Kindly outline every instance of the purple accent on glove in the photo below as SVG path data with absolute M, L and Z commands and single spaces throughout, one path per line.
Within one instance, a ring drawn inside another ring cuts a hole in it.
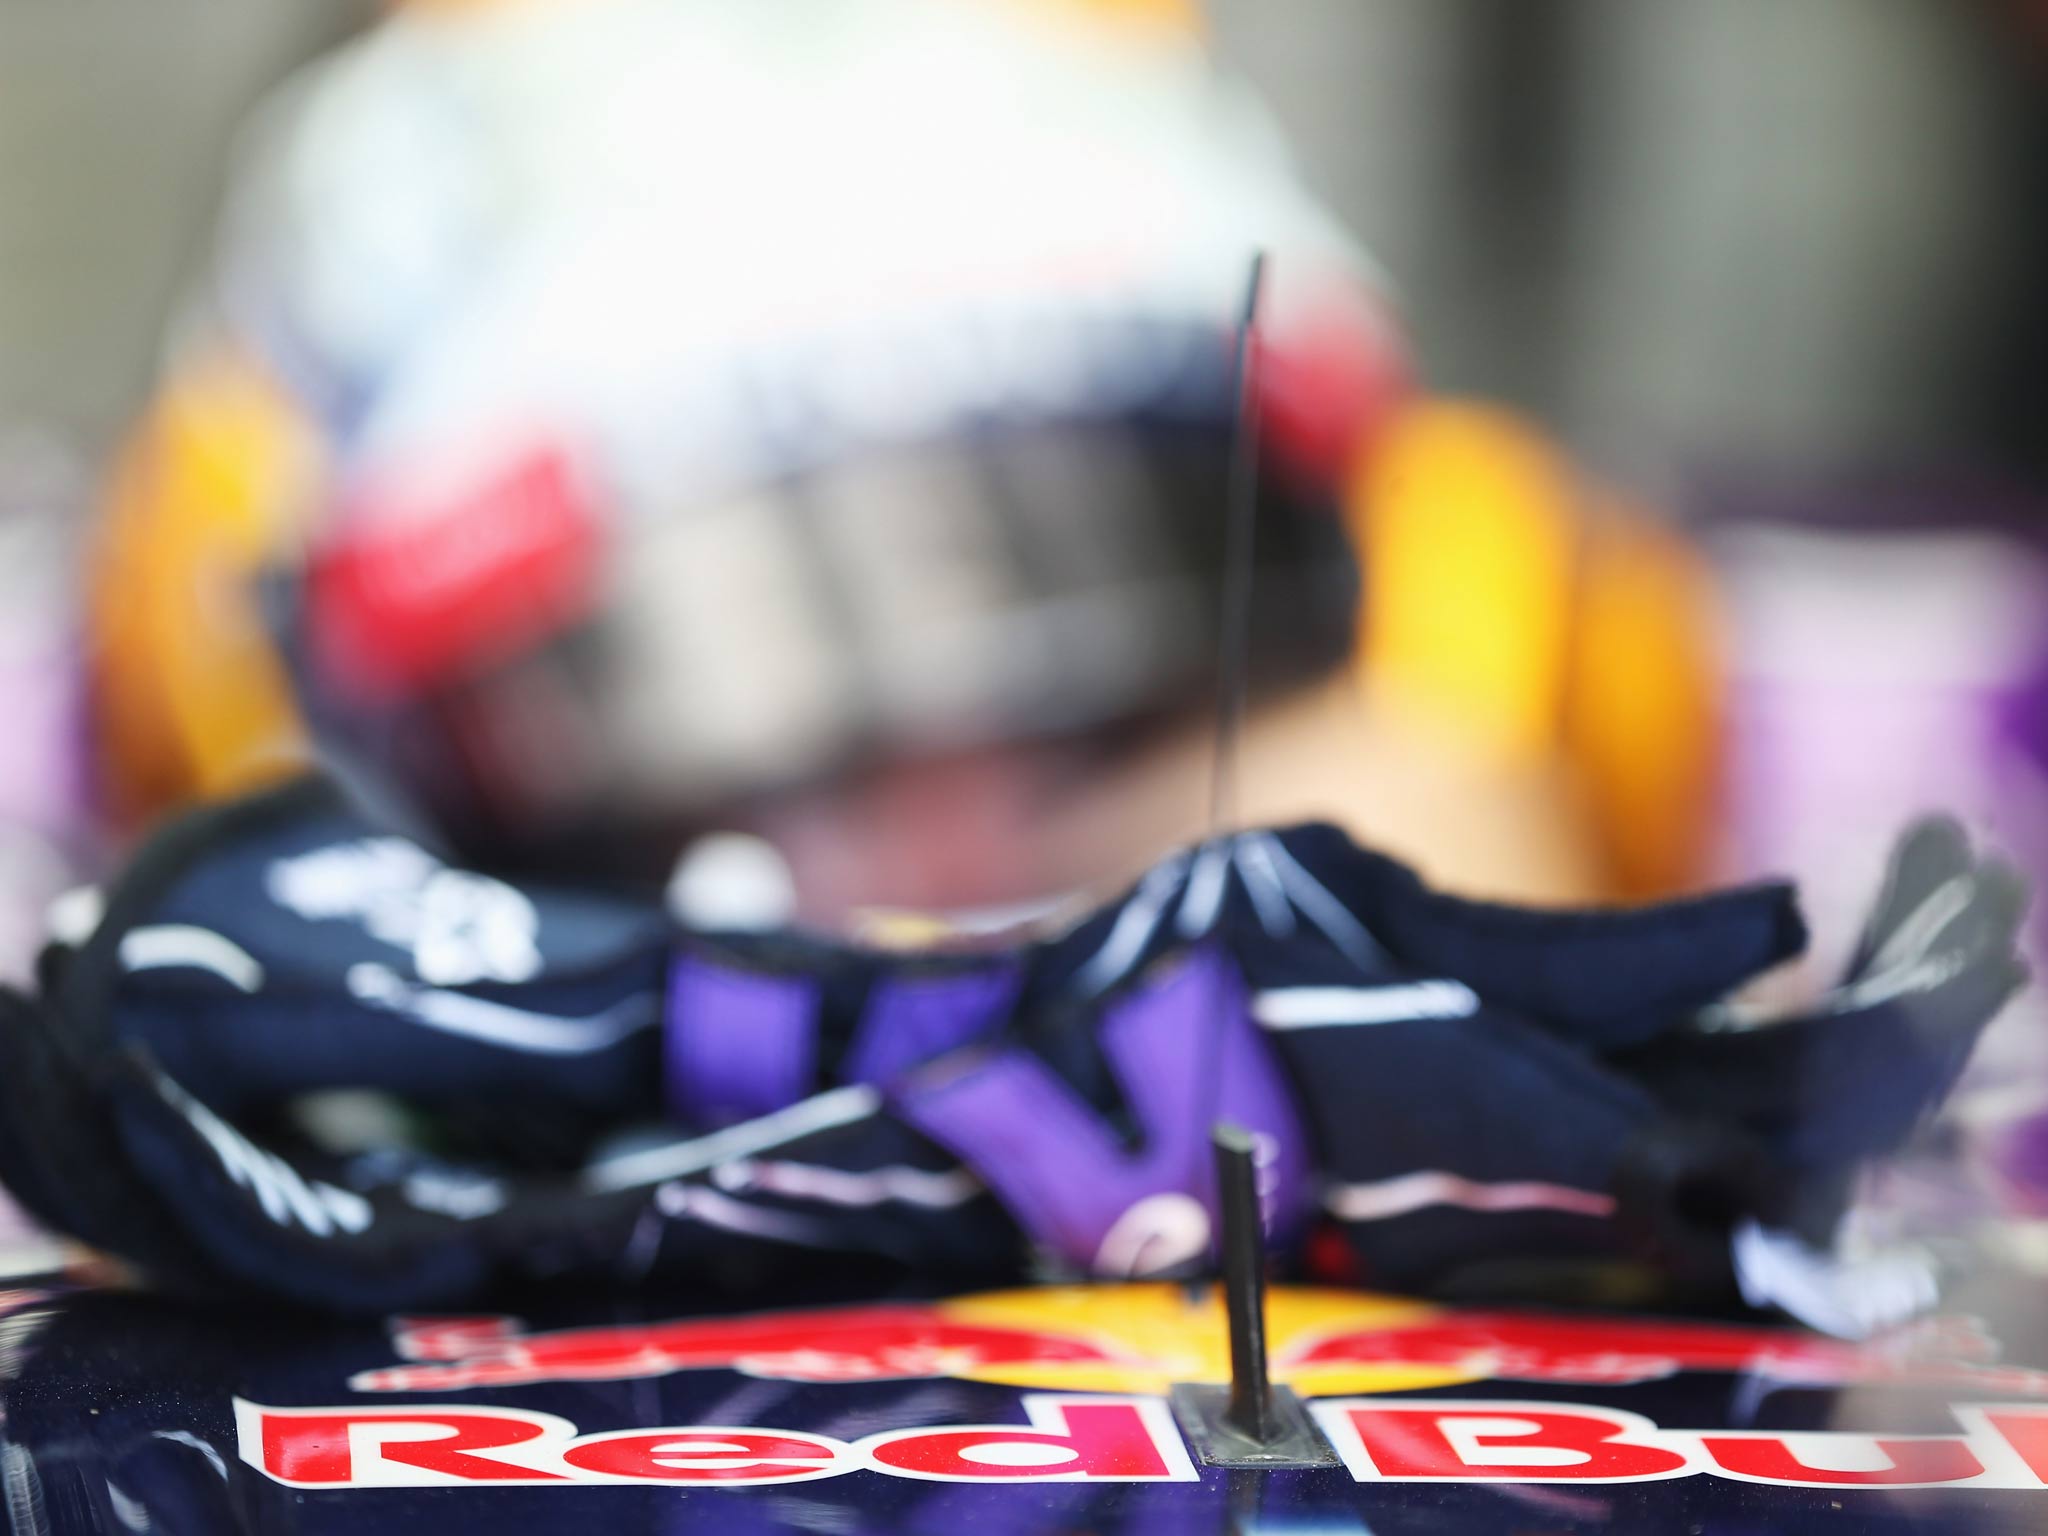
M 743 971 L 684 954 L 670 968 L 663 1063 L 670 1112 L 693 1126 L 719 1127 L 779 1110 L 810 1094 L 814 1085 L 819 988 L 814 978 Z
M 1008 1014 L 1022 980 L 1021 969 L 1012 962 L 971 970 L 925 975 L 901 974 L 880 978 L 872 988 L 845 1072 L 848 1082 L 885 1084 L 912 1068 L 992 1033 Z
M 1082 1268 L 1105 1274 L 1144 1274 L 1170 1269 L 1208 1253 L 1217 1217 L 1211 1126 L 1230 1119 L 1259 1136 L 1261 1201 L 1268 1233 L 1285 1243 L 1306 1216 L 1312 1166 L 1307 1140 L 1282 1071 L 1249 1016 L 1245 985 L 1234 964 L 1214 951 L 1196 950 L 1163 978 L 1111 1005 L 1101 1025 L 1100 1041 L 1141 1132 L 1132 1149 L 1034 1053 L 1018 1045 L 942 1062 L 898 1085 L 893 1104 L 907 1122 L 958 1156 L 992 1189 L 1032 1238 Z

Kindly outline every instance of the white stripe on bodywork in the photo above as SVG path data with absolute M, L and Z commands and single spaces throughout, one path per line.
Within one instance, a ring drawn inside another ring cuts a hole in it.
M 118 952 L 121 965 L 126 972 L 178 968 L 200 969 L 218 976 L 245 993 L 254 993 L 262 986 L 265 973 L 262 964 L 234 942 L 214 931 L 186 923 L 136 927 L 121 937 Z
M 1442 1170 L 1422 1170 L 1384 1180 L 1334 1186 L 1324 1196 L 1325 1207 L 1341 1221 L 1356 1222 L 1383 1220 L 1435 1206 L 1449 1205 L 1480 1212 L 1547 1210 L 1592 1217 L 1611 1217 L 1616 1206 L 1613 1196 L 1600 1192 L 1538 1181 L 1478 1182 Z
M 1278 1030 L 1382 1024 L 1408 1021 L 1470 1017 L 1479 1009 L 1479 998 L 1468 986 L 1452 980 L 1431 980 L 1374 987 L 1323 986 L 1267 989 L 1254 995 L 1251 1007 L 1253 1017 L 1266 1028 Z
M 366 961 L 350 967 L 345 977 L 348 990 L 358 1001 L 390 1011 L 423 1026 L 509 1049 L 536 1055 L 578 1055 L 606 1049 L 627 1036 L 658 1023 L 662 1015 L 661 997 L 652 993 L 631 996 L 595 1014 L 579 1017 L 549 1015 L 409 981 L 386 966 Z

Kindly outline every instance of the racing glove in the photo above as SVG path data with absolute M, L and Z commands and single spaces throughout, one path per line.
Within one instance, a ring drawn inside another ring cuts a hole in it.
M 1977 1034 L 2024 977 L 2014 954 L 2019 882 L 1940 823 L 1912 834 L 1844 985 L 1801 1015 L 1763 1020 L 1726 1001 L 1748 979 L 1799 951 L 1805 938 L 1790 889 L 1770 884 L 1633 912 L 1539 913 L 1448 898 L 1327 826 L 1243 833 L 1168 857 L 1120 899 L 1062 931 L 996 950 L 895 954 L 790 934 L 683 932 L 651 903 L 519 886 L 449 866 L 417 842 L 379 829 L 320 783 L 198 813 L 144 851 L 96 921 L 47 952 L 39 997 L 9 999 L 0 1023 L 0 1176 L 38 1214 L 178 1289 L 254 1291 L 341 1310 L 456 1305 L 530 1281 L 699 1283 L 735 1288 L 807 1251 L 849 1278 L 904 1264 L 966 1283 L 1044 1267 L 1114 1275 L 1175 1274 L 1206 1260 L 1215 1219 L 1208 1128 L 1229 1118 L 1258 1137 L 1266 1227 L 1287 1258 L 1317 1229 L 1340 1233 L 1362 1277 L 1385 1288 L 1517 1290 L 1538 1264 L 1632 1262 L 1695 1294 L 1731 1291 L 1737 1235 L 1760 1228 L 1826 1241 L 1860 1163 L 1897 1145 L 1946 1092 Z M 377 1095 L 384 1129 L 338 1139 L 315 1112 L 339 1090 Z

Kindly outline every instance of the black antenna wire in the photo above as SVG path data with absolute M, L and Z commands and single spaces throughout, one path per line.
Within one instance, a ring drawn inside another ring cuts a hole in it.
M 1234 827 L 1237 818 L 1238 756 L 1248 691 L 1251 606 L 1253 586 L 1258 480 L 1257 329 L 1266 258 L 1260 250 L 1252 257 L 1238 335 L 1235 368 L 1235 413 L 1226 496 L 1217 673 L 1216 730 L 1209 813 L 1210 837 L 1217 837 Z
M 1266 257 L 1260 250 L 1252 256 L 1237 341 L 1235 415 L 1226 489 L 1224 555 L 1218 644 L 1216 726 L 1208 839 L 1199 858 L 1231 857 L 1227 841 L 1236 823 L 1237 756 L 1246 702 L 1257 492 L 1256 330 Z M 1198 1089 L 1205 1120 L 1214 1127 L 1222 1098 L 1222 1058 L 1231 1021 L 1219 999 L 1211 1008 L 1205 1038 L 1193 1043 L 1200 1052 Z M 1224 892 L 1216 912 L 1222 925 L 1230 899 L 1226 864 Z M 1254 1201 L 1254 1229 L 1263 1227 Z
M 1212 1010 L 1207 1042 L 1196 1041 L 1211 1137 L 1219 1230 L 1212 1236 L 1224 1278 L 1232 1382 L 1227 1389 L 1184 1384 L 1174 1390 L 1176 1409 L 1210 1465 L 1239 1468 L 1333 1466 L 1335 1459 L 1290 1392 L 1273 1389 L 1266 1356 L 1263 1204 L 1259 1168 L 1260 1138 L 1247 1128 L 1220 1123 L 1223 1045 L 1231 1022 L 1219 998 Z M 1227 493 L 1218 666 L 1218 688 L 1208 856 L 1229 859 L 1237 815 L 1237 756 L 1247 702 L 1258 479 L 1257 327 L 1266 256 L 1260 251 L 1252 258 L 1238 339 L 1234 428 Z M 1234 1484 L 1234 1505 L 1240 1493 L 1256 1515 L 1258 1484 Z M 1232 1525 L 1248 1529 L 1254 1521 L 1239 1508 Z M 1218 911 L 1220 924 L 1230 899 L 1227 884 Z

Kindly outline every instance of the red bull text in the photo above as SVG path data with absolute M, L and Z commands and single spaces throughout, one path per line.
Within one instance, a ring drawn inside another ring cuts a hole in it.
M 813 1480 L 863 1471 L 901 1478 L 972 1483 L 1197 1481 L 1198 1474 L 1165 1403 L 1156 1399 L 1034 1394 L 1024 1397 L 1025 1424 L 901 1428 L 849 1443 L 820 1435 L 757 1426 L 668 1426 L 583 1434 L 559 1416 L 508 1408 L 461 1405 L 282 1408 L 235 1400 L 240 1457 L 274 1481 L 301 1489 L 657 1484 L 731 1488 Z M 1686 1431 L 1661 1428 L 1639 1415 L 1588 1405 L 1548 1401 L 1335 1399 L 1313 1405 L 1318 1425 L 1357 1482 L 1631 1483 L 1701 1475 L 1772 1485 L 1836 1489 L 1953 1487 L 2048 1490 L 2048 1410 L 2036 1404 L 1952 1407 L 1959 1434 L 1897 1436 L 1844 1432 Z
M 481 1404 L 365 1402 L 335 1407 L 276 1407 L 236 1400 L 240 1457 L 271 1479 L 298 1488 L 655 1483 L 739 1487 L 868 1473 L 940 1481 L 1191 1481 L 1199 1476 L 1164 1397 L 1174 1382 L 1225 1379 L 1224 1330 L 1216 1298 L 1166 1284 L 1002 1292 L 926 1304 L 889 1304 L 534 1331 L 506 1317 L 408 1318 L 392 1325 L 399 1362 L 352 1378 L 359 1394 L 437 1394 L 538 1383 L 619 1380 L 714 1368 L 785 1381 L 854 1383 L 947 1376 L 1022 1386 L 1024 1423 L 906 1427 L 852 1441 L 768 1426 L 653 1426 L 586 1434 L 556 1415 Z M 1781 1329 L 1668 1320 L 1455 1310 L 1359 1293 L 1278 1287 L 1271 1296 L 1269 1327 L 1274 1375 L 1308 1398 L 1317 1427 L 1358 1482 L 1636 1482 L 1702 1475 L 1788 1487 L 2048 1487 L 2048 1373 L 1997 1363 L 1995 1341 L 1969 1319 L 1933 1319 L 1879 1342 L 1851 1344 Z M 1673 1430 L 1631 1413 L 1568 1401 L 1375 1396 L 1498 1380 L 1581 1387 L 1627 1387 L 1689 1371 L 1745 1374 L 1772 1384 L 1828 1388 L 1881 1382 L 1966 1390 L 1979 1401 L 1949 1407 L 1943 1434 Z

